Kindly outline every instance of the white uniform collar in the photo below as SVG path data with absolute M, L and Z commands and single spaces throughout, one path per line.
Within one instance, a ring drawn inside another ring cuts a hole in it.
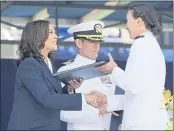
M 83 56 L 82 56 L 78 54 L 77 53 L 76 59 L 75 57 L 74 62 L 80 63 L 81 65 L 85 65 L 92 64 L 96 62 L 96 60 L 92 60 Z
M 145 32 L 144 32 L 139 35 L 141 36 L 146 36 L 153 35 L 153 33 L 149 31 Z

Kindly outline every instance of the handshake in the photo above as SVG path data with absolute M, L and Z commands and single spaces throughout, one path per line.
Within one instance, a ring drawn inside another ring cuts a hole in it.
M 107 112 L 106 108 L 107 104 L 107 99 L 106 95 L 102 94 L 101 92 L 95 91 L 91 91 L 90 93 L 86 94 L 85 93 L 85 98 L 87 103 L 95 108 L 98 108 L 99 110 L 99 114 L 102 115 L 106 114 Z
M 107 103 L 107 99 L 106 95 L 102 94 L 101 92 L 95 91 L 91 91 L 90 93 L 86 94 L 85 93 L 85 97 L 87 104 L 88 104 L 94 107 L 95 108 L 97 108 L 101 111 L 99 112 L 101 116 L 102 115 L 103 115 L 107 113 L 106 109 Z M 77 80 L 73 80 L 69 81 L 69 85 L 66 86 L 70 89 L 76 89 L 80 87 L 83 82 L 83 80 L 81 79 Z

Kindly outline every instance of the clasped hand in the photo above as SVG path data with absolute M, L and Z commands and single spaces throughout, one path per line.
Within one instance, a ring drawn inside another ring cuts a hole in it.
M 101 111 L 98 113 L 102 115 L 107 113 L 106 110 L 107 100 L 106 95 L 105 95 L 100 92 L 96 91 L 92 91 L 86 95 L 86 99 L 87 103 L 95 108 L 97 108 Z
M 98 91 L 91 91 L 91 92 L 85 95 L 86 101 L 87 103 L 95 108 L 98 108 L 100 110 L 99 114 L 102 115 L 107 113 L 106 111 L 107 99 L 105 95 Z M 76 79 L 69 81 L 69 85 L 66 86 L 70 89 L 76 89 L 80 87 L 82 85 L 83 81 L 82 79 L 74 80 Z

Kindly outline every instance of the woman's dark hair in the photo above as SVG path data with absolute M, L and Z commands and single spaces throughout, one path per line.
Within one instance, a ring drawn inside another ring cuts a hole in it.
M 19 59 L 17 63 L 17 67 L 20 63 L 20 62 L 26 58 L 33 56 L 36 60 L 41 61 L 43 60 L 43 56 L 41 54 L 41 50 L 44 46 L 45 41 L 48 39 L 49 31 L 49 22 L 45 20 L 36 20 L 38 21 L 34 21 L 27 23 L 27 24 L 24 29 L 22 33 L 21 42 L 19 48 L 17 52 L 19 56 Z
M 160 33 L 161 32 L 161 28 L 159 22 L 159 18 L 158 14 L 154 8 L 150 6 L 143 4 L 130 4 L 129 6 L 129 10 L 131 10 L 134 18 L 137 19 L 139 17 L 141 17 L 143 20 L 147 29 L 151 30 L 152 33 L 156 35 Z

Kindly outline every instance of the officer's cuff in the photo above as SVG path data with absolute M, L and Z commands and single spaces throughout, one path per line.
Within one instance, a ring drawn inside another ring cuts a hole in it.
M 113 82 L 115 84 L 114 78 L 113 74 L 115 74 L 115 70 L 119 69 L 118 68 L 118 66 L 116 66 L 112 71 L 110 75 L 109 74 L 109 78 L 112 84 Z
M 111 103 L 112 105 L 111 100 L 112 102 L 112 97 L 108 96 L 107 95 L 107 100 L 106 111 L 108 112 L 112 112 L 113 111 L 112 108 Z

